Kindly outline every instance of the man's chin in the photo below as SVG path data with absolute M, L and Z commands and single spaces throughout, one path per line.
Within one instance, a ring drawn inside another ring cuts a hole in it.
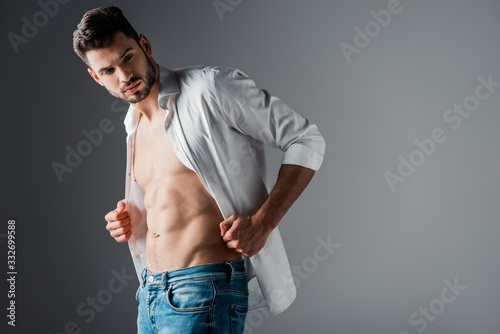
M 142 91 L 143 92 L 138 92 L 134 93 L 134 95 L 127 97 L 125 95 L 125 100 L 130 103 L 133 104 L 139 103 L 140 102 L 147 98 L 149 96 L 150 92 L 146 92 Z
M 142 101 L 149 96 L 150 92 L 140 91 L 142 92 L 135 92 L 135 93 L 131 95 L 123 93 L 118 93 L 112 92 L 108 90 L 109 93 L 113 96 L 131 104 L 136 104 Z

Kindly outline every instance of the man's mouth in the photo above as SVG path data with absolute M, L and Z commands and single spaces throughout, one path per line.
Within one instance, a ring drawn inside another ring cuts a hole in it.
M 134 93 L 138 88 L 141 82 L 139 80 L 138 82 L 133 84 L 129 86 L 125 89 L 125 93 Z

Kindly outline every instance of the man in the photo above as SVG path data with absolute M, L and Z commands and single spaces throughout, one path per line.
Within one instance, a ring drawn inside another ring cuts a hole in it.
M 294 300 L 296 292 L 290 268 L 277 226 L 281 218 L 302 192 L 322 162 L 326 144 L 316 126 L 265 90 L 258 89 L 253 81 L 240 70 L 214 66 L 193 66 L 173 71 L 154 62 L 150 43 L 144 35 L 139 36 L 117 7 L 96 8 L 85 14 L 74 33 L 74 50 L 88 66 L 89 74 L 113 95 L 129 102 L 130 108 L 124 121 L 127 133 L 127 168 L 125 198 L 105 218 L 110 235 L 118 242 L 128 242 L 140 283 L 136 296 L 138 303 L 138 333 L 243 333 L 247 311 L 263 309 L 272 315 L 282 312 Z M 267 191 L 264 143 L 285 151 L 277 181 L 271 193 Z

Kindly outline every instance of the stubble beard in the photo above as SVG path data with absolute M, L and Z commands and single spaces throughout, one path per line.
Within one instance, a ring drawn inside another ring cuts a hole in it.
M 140 102 L 146 98 L 150 93 L 153 86 L 156 81 L 157 75 L 157 69 L 155 69 L 152 63 L 145 53 L 146 61 L 146 72 L 145 77 L 134 77 L 129 81 L 125 83 L 119 92 L 115 92 L 108 89 L 108 91 L 111 95 L 126 101 L 127 102 L 133 104 Z M 141 79 L 145 86 L 141 89 L 139 89 L 130 96 L 125 96 L 125 88 L 137 82 Z

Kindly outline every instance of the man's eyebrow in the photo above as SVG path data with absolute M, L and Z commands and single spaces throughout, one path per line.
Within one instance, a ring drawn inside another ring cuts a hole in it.
M 122 59 L 126 54 L 127 53 L 131 50 L 133 50 L 133 48 L 132 47 L 128 47 L 122 54 L 119 59 Z M 98 72 L 101 73 L 111 68 L 113 66 L 107 66 L 109 67 L 104 67 L 99 70 Z

